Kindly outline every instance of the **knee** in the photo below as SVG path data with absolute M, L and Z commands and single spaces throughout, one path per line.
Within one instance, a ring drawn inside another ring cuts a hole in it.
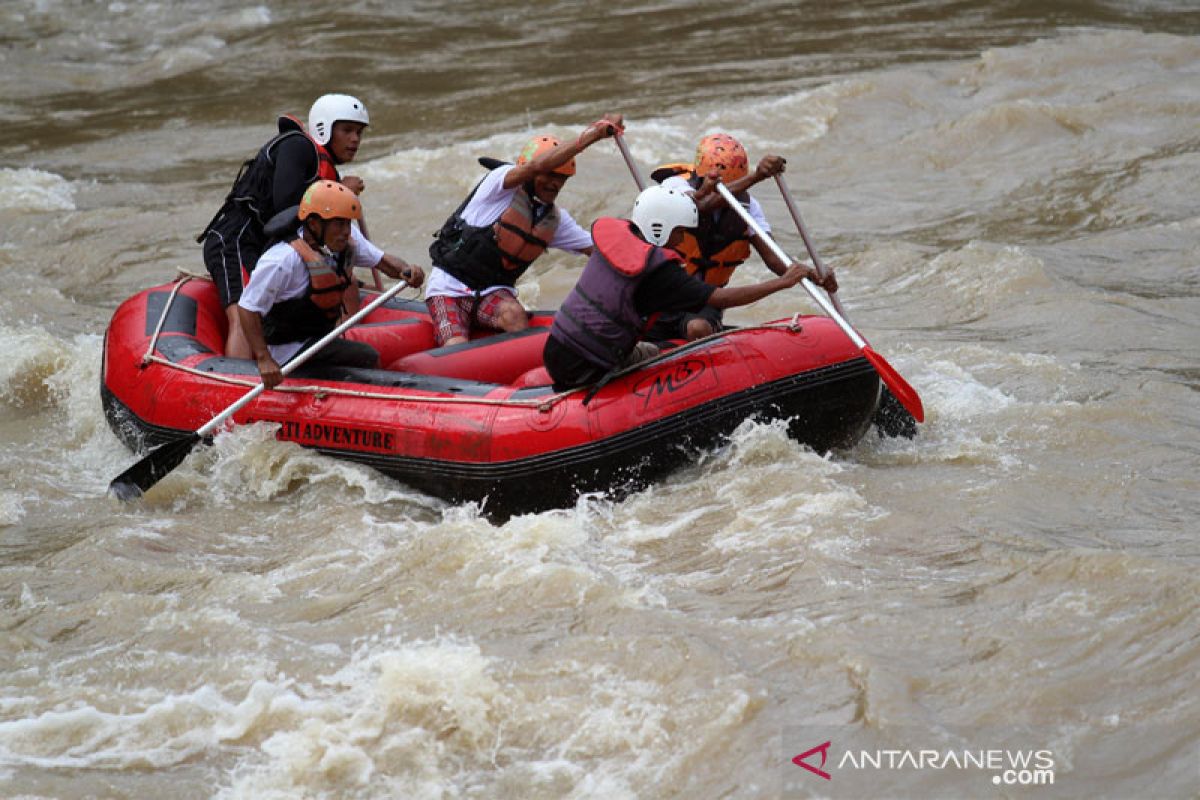
M 380 352 L 368 344 L 339 337 L 325 347 L 322 359 L 318 353 L 313 360 L 347 367 L 372 369 L 380 366 Z
M 523 330 L 528 327 L 528 315 L 523 306 L 518 303 L 511 303 L 505 305 L 498 315 L 498 320 L 502 329 L 508 332 L 513 332 Z
M 360 352 L 357 357 L 357 365 L 370 369 L 378 369 L 381 365 L 379 352 L 374 348 L 368 345 L 363 344 Z
M 689 340 L 694 340 L 708 336 L 715 332 L 713 326 L 706 320 L 699 318 L 695 318 L 688 321 L 686 328 L 686 338 Z

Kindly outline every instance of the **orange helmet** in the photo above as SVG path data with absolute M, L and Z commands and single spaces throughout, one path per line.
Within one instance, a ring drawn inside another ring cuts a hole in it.
M 719 133 L 706 136 L 700 140 L 695 157 L 695 170 L 698 175 L 705 176 L 714 169 L 719 170 L 721 179 L 726 183 L 740 179 L 748 173 L 748 159 L 745 149 L 737 140 L 728 134 Z
M 298 216 L 302 221 L 314 214 L 324 219 L 361 219 L 361 206 L 356 195 L 342 184 L 329 180 L 319 180 L 310 185 L 304 194 L 300 202 Z
M 523 165 L 561 144 L 560 140 L 555 137 L 547 135 L 539 135 L 531 139 L 525 146 L 517 158 L 516 165 Z M 553 170 L 554 173 L 565 176 L 573 176 L 576 171 L 575 159 L 573 158 Z

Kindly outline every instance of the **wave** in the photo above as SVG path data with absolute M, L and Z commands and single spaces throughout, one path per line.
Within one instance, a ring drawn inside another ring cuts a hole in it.
M 5 186 L 5 191 L 0 194 L 0 210 L 32 212 L 75 211 L 74 189 L 71 183 L 59 175 L 32 168 L 0 168 L 0 180 Z

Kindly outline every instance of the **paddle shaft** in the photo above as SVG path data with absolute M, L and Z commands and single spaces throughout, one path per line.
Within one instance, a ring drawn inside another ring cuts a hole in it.
M 717 182 L 716 187 L 731 208 L 737 212 L 751 229 L 772 251 L 784 264 L 791 264 L 795 260 L 786 254 L 749 213 L 723 183 Z M 830 301 L 806 278 L 801 278 L 801 285 L 813 299 L 842 329 L 856 346 L 861 349 L 867 347 L 867 343 L 842 316 Z
M 265 391 L 265 384 L 260 383 L 241 398 L 200 428 L 154 449 L 110 482 L 109 493 L 124 501 L 129 501 L 141 496 L 183 461 L 195 446 L 241 409 Z M 402 280 L 311 346 L 303 351 L 280 370 L 286 376 L 306 362 L 335 338 L 344 332 L 407 285 Z
M 617 131 L 613 138 L 628 168 L 640 191 L 646 189 L 646 184 L 639 171 L 630 153 L 621 133 Z
M 381 305 L 390 299 L 407 286 L 407 282 L 401 280 L 312 345 L 303 351 L 281 368 L 281 373 L 286 376 L 305 363 L 327 345 Z M 205 437 L 217 430 L 219 426 L 265 391 L 265 385 L 261 383 L 195 432 L 198 436 Z
M 775 180 L 810 257 L 819 276 L 824 280 L 829 273 L 811 240 L 803 221 L 799 210 L 788 188 L 784 177 L 782 173 L 774 175 Z M 843 317 L 847 316 L 835 292 L 829 292 L 829 298 L 834 306 Z
M 924 421 L 924 411 L 919 395 L 881 355 L 874 351 L 862 336 L 844 319 L 831 302 L 806 278 L 801 278 L 801 285 L 813 299 L 863 353 L 879 374 L 885 384 L 918 422 Z M 737 212 L 751 229 L 772 251 L 784 263 L 794 262 L 762 228 L 723 183 L 718 182 L 716 187 L 731 208 Z
M 885 388 L 875 420 L 881 431 L 890 436 L 903 436 L 911 439 L 916 433 L 916 418 L 903 405 L 889 389 Z M 822 281 L 829 275 L 829 271 L 818 254 L 805 226 L 799 210 L 788 187 L 782 173 L 774 175 L 777 185 L 810 257 Z M 830 301 L 842 316 L 849 321 L 836 292 L 827 292 Z
M 374 288 L 378 291 L 383 291 L 383 285 L 379 269 L 376 267 L 371 267 L 374 284 Z M 365 212 L 362 211 L 360 206 L 359 228 L 364 238 L 370 239 L 365 219 Z

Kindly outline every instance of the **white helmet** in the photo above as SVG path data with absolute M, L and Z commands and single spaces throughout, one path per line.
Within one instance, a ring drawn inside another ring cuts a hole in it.
M 369 125 L 369 118 L 366 108 L 357 98 L 343 94 L 327 94 L 318 98 L 311 107 L 308 118 L 308 133 L 321 145 L 327 144 L 331 137 L 333 125 L 337 121 L 350 121 Z
M 630 219 L 649 243 L 663 247 L 676 227 L 695 227 L 699 221 L 697 208 L 691 196 L 683 192 L 658 185 L 654 185 L 642 191 L 635 201 Z

